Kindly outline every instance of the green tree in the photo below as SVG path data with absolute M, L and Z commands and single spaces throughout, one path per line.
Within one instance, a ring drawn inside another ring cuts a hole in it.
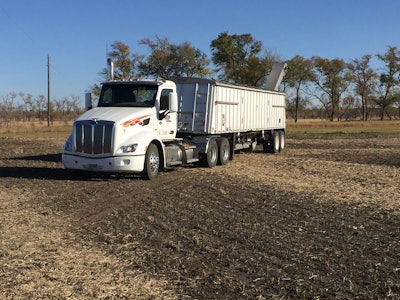
M 374 96 L 374 91 L 376 90 L 377 78 L 378 77 L 376 73 L 370 66 L 371 55 L 365 55 L 360 59 L 353 59 L 348 65 L 349 70 L 351 74 L 351 79 L 354 84 L 354 88 L 355 94 L 359 96 L 361 100 L 362 110 L 362 119 L 367 120 L 369 116 L 369 111 L 370 105 Z
M 301 100 L 301 88 L 309 82 L 314 79 L 314 74 L 312 70 L 313 65 L 311 60 L 305 59 L 301 55 L 297 55 L 287 62 L 287 68 L 286 73 L 284 79 L 285 84 L 295 90 L 294 107 L 294 121 L 297 122 L 298 118 L 298 113 Z
M 114 71 L 114 78 L 117 79 L 127 78 L 133 75 L 133 67 L 131 57 L 131 52 L 129 46 L 122 42 L 118 41 L 111 44 L 111 50 L 108 54 L 108 56 L 114 63 L 115 68 Z
M 219 79 L 229 82 L 254 86 L 261 87 L 272 68 L 273 62 L 273 57 L 266 52 L 263 56 L 260 54 L 263 49 L 262 43 L 254 39 L 251 34 L 245 34 L 239 35 L 235 34 L 231 35 L 225 32 L 219 34 L 218 38 L 214 39 L 211 43 L 212 61 L 217 68 L 216 70 L 219 74 Z
M 193 77 L 195 76 L 202 77 L 210 76 L 211 72 L 207 67 L 210 63 L 205 54 L 198 49 L 194 48 L 188 41 L 181 44 L 171 44 L 167 38 L 161 38 L 157 36 L 154 40 L 146 39 L 141 40 L 140 44 L 148 46 L 152 52 L 146 57 L 135 56 L 138 58 L 136 68 L 139 74 L 147 76 L 159 76 L 166 79 L 174 77 L 182 77 L 186 76 Z
M 134 76 L 134 64 L 131 58 L 133 56 L 128 45 L 119 41 L 117 41 L 110 45 L 112 50 L 107 53 L 108 58 L 112 60 L 114 64 L 114 75 L 113 73 L 115 79 L 130 78 L 128 77 Z M 111 77 L 109 73 L 109 69 L 106 67 L 99 72 L 101 82 L 106 81 Z M 95 84 L 89 88 L 95 97 L 100 95 L 101 88 L 100 84 Z
M 384 54 L 377 54 L 377 56 L 380 60 L 384 62 L 385 66 L 384 72 L 380 74 L 379 80 L 380 82 L 380 94 L 375 101 L 381 110 L 381 120 L 383 120 L 385 113 L 390 119 L 392 118 L 391 114 L 389 110 L 398 100 L 399 96 L 399 88 L 400 80 L 399 82 L 400 66 L 400 52 L 397 48 L 393 46 L 389 46 L 387 52 Z
M 336 58 L 331 60 L 326 58 L 317 57 L 313 57 L 313 67 L 314 77 L 313 81 L 317 89 L 315 95 L 324 107 L 330 121 L 333 121 L 336 117 L 339 122 L 340 120 L 340 103 L 342 94 L 347 90 L 350 81 L 349 74 L 347 71 L 347 64 L 341 59 Z
M 188 42 L 184 42 L 183 44 L 177 45 L 171 45 L 170 54 L 175 63 L 171 65 L 174 67 L 170 72 L 175 76 L 186 76 L 191 77 L 198 76 L 202 78 L 211 75 L 211 70 L 207 68 L 210 63 L 205 53 L 201 52 L 200 50 L 195 48 Z

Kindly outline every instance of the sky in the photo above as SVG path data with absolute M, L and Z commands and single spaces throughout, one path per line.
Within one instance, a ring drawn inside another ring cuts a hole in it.
M 318 56 L 331 59 L 340 58 L 347 61 L 367 55 L 384 54 L 389 46 L 400 47 L 399 21 L 400 1 L 394 0 L 242 0 L 154 0 L 150 1 L 124 0 L 0 0 L 0 99 L 11 92 L 47 96 L 47 56 L 50 56 L 50 76 L 51 100 L 75 97 L 80 97 L 83 106 L 84 93 L 94 84 L 101 81 L 99 73 L 106 65 L 106 50 L 113 42 L 120 41 L 130 46 L 131 52 L 149 55 L 149 50 L 138 42 L 144 38 L 153 39 L 157 36 L 168 38 L 171 43 L 178 44 L 188 42 L 205 53 L 211 60 L 210 44 L 220 33 L 239 34 L 250 33 L 254 39 L 261 41 L 265 49 L 286 60 L 298 55 L 308 58 Z M 373 62 L 373 68 L 381 68 L 376 58 Z

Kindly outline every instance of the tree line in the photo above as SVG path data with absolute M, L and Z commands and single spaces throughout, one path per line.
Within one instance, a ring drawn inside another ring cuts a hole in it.
M 265 83 L 276 57 L 264 49 L 262 43 L 254 39 L 251 34 L 233 35 L 224 32 L 211 42 L 210 48 L 212 55 L 211 61 L 204 52 L 187 42 L 179 44 L 173 44 L 166 38 L 161 38 L 157 36 L 153 39 L 143 39 L 138 43 L 147 47 L 150 51 L 149 56 L 136 53 L 132 53 L 128 45 L 122 42 L 118 41 L 111 44 L 111 50 L 108 54 L 109 58 L 113 60 L 115 65 L 114 77 L 117 79 L 147 76 L 160 77 L 164 79 L 172 79 L 176 77 L 189 77 L 212 78 L 216 77 L 220 80 L 231 83 L 260 87 Z M 109 77 L 108 69 L 104 68 L 100 73 L 104 81 Z M 96 84 L 91 88 L 95 94 L 99 94 L 100 85 Z M 210 67 L 212 61 L 215 68 Z
M 2 96 L 0 102 L 0 121 L 7 127 L 11 121 L 47 121 L 48 115 L 48 104 L 47 97 L 42 95 L 35 97 L 31 94 L 11 92 Z M 83 110 L 80 106 L 80 97 L 73 96 L 70 98 L 64 98 L 60 100 L 54 99 L 50 101 L 51 121 L 65 121 L 74 120 L 77 116 L 83 112 Z
M 299 117 L 310 118 L 325 118 L 332 121 L 354 119 L 368 120 L 374 118 L 400 118 L 400 51 L 394 46 L 389 46 L 384 54 L 366 54 L 359 58 L 355 58 L 348 61 L 338 58 L 330 59 L 317 56 L 308 58 L 298 55 L 286 61 L 287 67 L 286 72 L 281 88 L 287 95 L 287 115 L 297 121 Z M 119 41 L 112 43 L 109 56 L 115 63 L 115 75 L 116 79 L 145 76 L 158 76 L 168 80 L 178 76 L 215 78 L 225 82 L 263 88 L 274 63 L 282 61 L 279 56 L 264 49 L 262 42 L 257 40 L 250 34 L 230 34 L 223 32 L 210 42 L 211 60 L 204 53 L 187 42 L 180 44 L 173 44 L 166 38 L 143 39 L 138 44 L 147 46 L 150 51 L 150 55 L 143 55 L 131 52 L 129 46 Z M 371 66 L 373 56 L 383 65 L 378 71 Z M 110 75 L 105 67 L 101 73 L 104 80 Z M 100 89 L 100 85 L 94 85 L 91 90 L 97 95 Z M 214 69 L 210 68 L 212 61 Z
M 316 56 L 308 58 L 298 55 L 286 61 L 286 73 L 280 89 L 287 94 L 287 107 L 288 117 L 292 117 L 296 122 L 300 118 L 325 118 L 332 121 L 355 119 L 368 120 L 374 118 L 400 118 L 400 51 L 394 46 L 388 46 L 385 53 L 371 55 L 367 54 L 349 61 L 338 58 L 331 59 Z M 115 64 L 114 79 L 142 77 L 160 77 L 164 79 L 172 79 L 176 77 L 195 77 L 215 79 L 229 83 L 263 88 L 275 62 L 282 62 L 279 56 L 265 49 L 261 41 L 256 40 L 251 34 L 230 34 L 222 31 L 210 44 L 211 58 L 188 42 L 177 44 L 171 43 L 168 39 L 157 36 L 153 39 L 143 39 L 138 43 L 148 48 L 149 55 L 134 53 L 126 43 L 120 41 L 112 42 L 108 56 Z M 5 96 L 0 104 L 0 118 L 13 116 L 12 110 L 21 112 L 24 119 L 44 117 L 43 109 L 47 106 L 44 95 L 34 99 L 29 95 L 11 93 Z M 54 119 L 70 118 L 81 112 L 77 97 L 71 99 L 53 100 L 50 108 Z M 110 76 L 108 68 L 100 70 L 101 81 L 106 81 Z M 101 87 L 99 82 L 89 88 L 95 96 L 99 95 Z M 382 65 L 379 71 L 370 65 L 374 56 Z M 13 106 L 14 100 L 17 96 L 21 97 L 23 103 L 17 107 Z
M 346 62 L 342 59 L 330 59 L 318 57 L 306 59 L 298 55 L 287 62 L 288 68 L 283 84 L 289 88 L 288 99 L 288 109 L 296 121 L 301 110 L 307 107 L 312 100 L 316 100 L 329 120 L 355 119 L 368 120 L 377 116 L 382 120 L 386 117 L 390 119 L 400 117 L 400 52 L 395 46 L 389 46 L 386 53 L 375 55 L 384 64 L 380 73 L 371 67 L 371 55 L 367 54 Z

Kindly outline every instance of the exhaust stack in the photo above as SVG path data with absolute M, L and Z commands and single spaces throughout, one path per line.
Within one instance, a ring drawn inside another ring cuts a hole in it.
M 107 61 L 109 65 L 109 71 L 110 79 L 113 80 L 114 80 L 114 62 L 110 59 L 112 58 L 108 58 Z

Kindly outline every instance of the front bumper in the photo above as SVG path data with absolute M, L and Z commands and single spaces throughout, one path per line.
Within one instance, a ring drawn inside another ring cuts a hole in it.
M 114 172 L 130 172 L 135 173 L 142 172 L 144 167 L 145 155 L 126 156 L 104 157 L 100 158 L 96 158 L 84 157 L 70 154 L 62 153 L 62 161 L 66 169 L 85 170 L 95 171 Z

